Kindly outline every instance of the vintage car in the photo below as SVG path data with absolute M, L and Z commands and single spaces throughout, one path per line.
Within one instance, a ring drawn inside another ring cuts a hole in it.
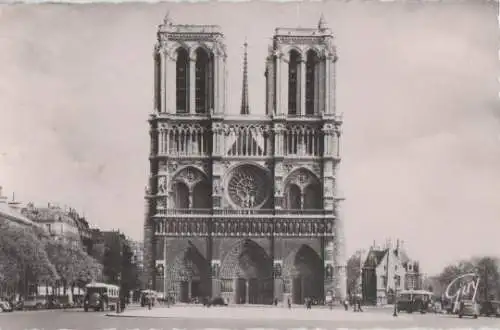
M 431 307 L 433 294 L 432 292 L 421 290 L 406 290 L 399 293 L 397 301 L 397 312 L 404 311 L 410 313 L 416 312 L 425 313 L 429 311 Z
M 48 308 L 48 302 L 46 298 L 42 296 L 28 296 L 26 299 L 21 302 L 23 311 L 24 310 L 37 310 L 41 309 Z
M 4 298 L 0 298 L 0 311 L 3 312 L 12 312 L 14 310 L 13 306 L 8 300 Z
M 458 313 L 459 318 L 461 318 L 464 316 L 471 316 L 474 318 L 478 318 L 478 317 L 480 313 L 480 307 L 478 303 L 474 300 L 468 300 L 464 299 L 459 302 Z
M 488 317 L 491 316 L 500 317 L 500 301 L 492 300 L 487 300 L 489 301 L 484 301 L 480 303 L 480 315 L 483 315 Z
M 84 300 L 84 311 L 88 312 L 89 309 L 93 309 L 94 311 L 98 311 L 115 310 L 119 303 L 119 299 L 120 289 L 118 286 L 104 283 L 97 283 L 93 282 L 86 285 L 86 294 Z

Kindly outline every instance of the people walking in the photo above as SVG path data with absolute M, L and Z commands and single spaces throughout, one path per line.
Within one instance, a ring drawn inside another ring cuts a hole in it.
M 356 299 L 357 308 L 359 312 L 363 312 L 363 310 L 361 306 L 362 305 L 361 296 L 358 295 L 357 294 Z

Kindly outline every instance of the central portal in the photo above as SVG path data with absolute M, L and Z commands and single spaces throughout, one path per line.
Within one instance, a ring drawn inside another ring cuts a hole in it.
M 233 279 L 233 291 L 226 296 L 233 304 L 272 304 L 273 300 L 273 289 L 272 262 L 263 248 L 251 240 L 247 239 L 238 242 L 230 252 L 226 256 L 221 266 L 221 270 L 220 274 L 222 279 Z

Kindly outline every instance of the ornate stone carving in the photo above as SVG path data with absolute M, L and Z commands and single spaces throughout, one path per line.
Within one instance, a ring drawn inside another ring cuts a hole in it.
M 274 274 L 274 278 L 281 278 L 282 276 L 282 268 L 281 263 L 274 263 L 274 267 L 273 272 Z
M 161 176 L 159 177 L 158 178 L 158 194 L 166 194 L 167 189 L 166 178 L 165 176 Z
M 167 162 L 163 160 L 161 160 L 160 162 L 159 160 L 158 166 L 159 172 L 167 172 L 168 170 Z
M 179 180 L 183 181 L 186 185 L 191 186 L 204 179 L 201 173 L 197 170 L 191 167 L 187 167 L 180 171 L 176 177 L 177 180 Z
M 331 280 L 333 277 L 333 269 L 332 265 L 328 264 L 326 265 L 325 266 L 325 278 Z
M 166 206 L 166 200 L 165 198 L 161 198 L 157 200 L 157 207 L 158 209 L 162 209 L 166 208 L 167 204 Z
M 260 207 L 269 199 L 269 186 L 267 180 L 268 179 L 266 173 L 261 169 L 255 166 L 248 165 L 244 165 L 235 169 L 230 178 L 228 184 L 228 195 L 230 199 L 237 207 L 244 208 L 249 208 Z
M 285 174 L 289 174 L 292 170 L 293 169 L 293 165 L 289 163 L 284 163 L 283 166 L 283 173 Z
M 286 129 L 285 125 L 280 123 L 278 123 L 274 125 L 273 129 L 276 134 L 282 134 Z
M 211 266 L 212 275 L 214 278 L 218 278 L 219 276 L 219 272 L 220 266 L 219 264 L 214 262 L 214 264 L 213 262 Z
M 172 173 L 176 171 L 178 167 L 178 163 L 174 161 L 172 161 L 168 164 L 167 168 L 169 173 Z

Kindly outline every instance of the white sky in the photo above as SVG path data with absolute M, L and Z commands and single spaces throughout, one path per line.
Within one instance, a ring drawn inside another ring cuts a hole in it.
M 231 112 L 238 112 L 241 96 L 241 72 L 243 43 L 246 35 L 249 45 L 249 85 L 251 113 L 263 113 L 265 98 L 264 61 L 275 26 L 315 27 L 322 11 L 335 36 L 340 58 L 337 69 L 337 109 L 344 113 L 343 160 L 339 178 L 345 198 L 344 211 L 348 253 L 367 247 L 375 240 L 381 243 L 388 237 L 403 239 L 410 255 L 420 260 L 425 271 L 432 273 L 455 259 L 483 253 L 499 253 L 498 236 L 500 230 L 500 117 L 497 99 L 498 56 L 496 6 L 478 1 L 450 4 L 397 4 L 354 1 L 304 4 L 248 3 L 128 5 L 21 5 L 0 7 L 0 183 L 9 196 L 14 190 L 19 199 L 44 205 L 48 202 L 70 205 L 84 212 L 90 222 L 102 228 L 119 228 L 134 238 L 141 238 L 144 207 L 143 194 L 147 176 L 149 147 L 147 117 L 152 107 L 153 77 L 152 51 L 157 28 L 168 8 L 176 24 L 219 24 L 224 31 L 228 50 L 229 89 Z

